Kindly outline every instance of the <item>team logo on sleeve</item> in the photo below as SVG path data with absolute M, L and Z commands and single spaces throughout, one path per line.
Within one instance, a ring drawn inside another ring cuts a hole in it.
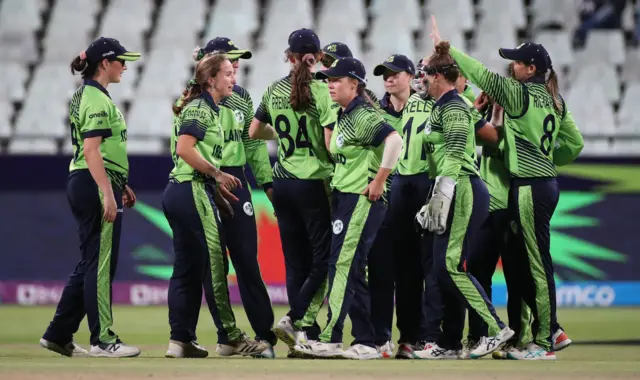
M 336 235 L 340 234 L 343 230 L 344 226 L 342 221 L 338 219 L 333 222 L 332 223 L 332 229 L 334 234 Z
M 431 133 L 431 124 L 427 122 L 424 129 L 424 133 L 428 135 Z
M 338 134 L 338 135 L 336 139 L 336 146 L 341 149 L 343 147 L 344 143 L 344 136 L 342 134 Z
M 242 124 L 244 121 L 244 114 L 239 110 L 234 110 L 234 115 L 236 120 L 238 124 Z
M 249 202 L 245 202 L 243 206 L 243 211 L 244 211 L 246 215 L 251 216 L 254 214 L 254 210 L 252 204 Z

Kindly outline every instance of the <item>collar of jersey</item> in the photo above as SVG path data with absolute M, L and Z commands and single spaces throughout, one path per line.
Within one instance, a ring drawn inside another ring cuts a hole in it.
M 350 112 L 354 109 L 359 105 L 367 103 L 366 102 L 366 100 L 361 96 L 356 96 L 349 104 L 344 110 L 343 114 L 346 114 Z
M 396 111 L 393 105 L 390 101 L 390 97 L 391 95 L 387 92 L 386 92 L 380 101 L 380 105 L 385 112 L 390 115 L 396 117 L 401 117 L 402 115 L 402 111 Z
M 545 80 L 544 75 L 537 75 L 532 77 L 531 77 L 526 80 L 525 79 L 525 83 L 530 83 L 545 84 Z
M 200 96 L 203 99 L 208 103 L 215 112 L 219 112 L 219 108 L 212 97 L 208 91 L 203 91 Z
M 458 94 L 457 90 L 454 88 L 441 96 L 436 102 L 433 107 L 438 106 L 439 106 L 456 97 Z
M 92 86 L 98 89 L 110 98 L 110 96 L 107 90 L 98 82 L 94 80 L 90 79 L 86 79 L 83 81 L 83 85 L 87 85 Z

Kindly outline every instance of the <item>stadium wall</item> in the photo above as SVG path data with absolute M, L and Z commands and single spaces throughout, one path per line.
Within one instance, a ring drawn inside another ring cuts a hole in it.
M 559 205 L 552 221 L 552 246 L 558 285 L 558 306 L 563 307 L 640 306 L 640 234 L 636 222 L 640 213 L 640 159 L 600 158 L 580 161 L 561 170 L 560 181 L 562 192 Z M 75 224 L 68 206 L 65 192 L 68 158 L 56 156 L 1 156 L 0 212 L 0 303 L 33 305 L 57 303 L 67 277 L 79 258 Z M 171 273 L 172 252 L 171 231 L 161 210 L 161 197 L 172 163 L 169 157 L 134 156 L 130 158 L 131 176 L 130 184 L 137 194 L 138 203 L 135 209 L 125 211 L 118 269 L 113 292 L 114 303 L 140 305 L 165 304 L 168 279 Z M 260 266 L 274 304 L 287 303 L 284 285 L 285 273 L 277 225 L 270 203 L 261 190 L 254 190 L 254 208 L 258 222 Z M 506 304 L 506 290 L 502 273 L 499 267 L 494 280 L 494 298 L 497 305 Z M 232 267 L 230 277 L 232 302 L 240 303 Z

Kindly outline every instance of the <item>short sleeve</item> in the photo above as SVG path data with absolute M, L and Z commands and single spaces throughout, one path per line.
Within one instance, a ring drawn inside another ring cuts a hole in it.
M 474 130 L 477 132 L 479 130 L 487 124 L 487 120 L 484 119 L 482 115 L 475 107 L 471 107 L 470 109 L 470 113 L 471 121 L 474 126 Z
M 273 124 L 271 118 L 268 108 L 269 100 L 271 95 L 272 89 L 271 85 L 265 92 L 262 97 L 261 101 L 255 114 L 255 118 L 261 122 L 269 124 Z
M 109 121 L 112 107 L 107 101 L 92 101 L 86 98 L 82 100 L 81 106 L 80 117 L 81 123 L 80 128 L 80 133 L 83 139 L 95 137 L 104 137 L 104 138 L 112 136 L 112 129 Z
M 189 105 L 183 109 L 180 120 L 180 124 L 178 130 L 178 135 L 189 135 L 194 137 L 199 141 L 203 140 L 207 131 L 208 127 L 214 124 L 214 115 L 208 107 L 204 106 L 203 102 L 199 101 L 194 105 Z
M 363 145 L 376 147 L 383 143 L 387 136 L 388 136 L 395 131 L 389 124 L 385 122 L 381 116 L 373 112 L 357 119 L 356 138 Z

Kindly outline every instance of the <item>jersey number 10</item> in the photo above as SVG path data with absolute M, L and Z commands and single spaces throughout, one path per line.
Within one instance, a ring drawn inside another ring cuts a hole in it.
M 309 152 L 310 156 L 314 156 L 312 146 L 309 141 L 309 137 L 307 129 L 307 123 L 306 116 L 302 116 L 298 121 L 298 125 L 297 132 L 292 131 L 292 127 L 288 118 L 284 115 L 281 114 L 276 117 L 274 125 L 280 141 L 280 148 L 284 153 L 285 158 L 292 156 L 296 149 L 309 148 Z M 295 132 L 295 138 L 291 135 Z

